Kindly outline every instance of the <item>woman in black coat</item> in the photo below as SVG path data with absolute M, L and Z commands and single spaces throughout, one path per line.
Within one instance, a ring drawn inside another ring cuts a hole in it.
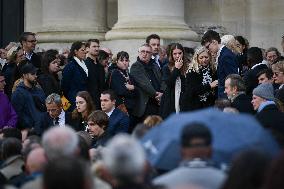
M 188 60 L 185 58 L 184 53 L 184 49 L 182 45 L 178 43 L 174 43 L 170 45 L 169 57 L 169 61 L 168 65 L 164 66 L 162 70 L 162 83 L 164 90 L 164 92 L 161 100 L 160 113 L 162 118 L 164 119 L 170 115 L 170 114 L 175 112 L 176 113 L 180 112 L 180 111 L 182 104 L 181 104 L 183 97 L 185 89 L 185 78 L 186 72 L 188 65 Z
M 133 109 L 135 105 L 135 96 L 136 96 L 134 83 L 128 72 L 129 62 L 129 56 L 127 52 L 122 51 L 117 54 L 116 61 L 117 62 L 112 65 L 112 69 L 110 72 L 108 80 L 109 88 L 113 90 L 117 96 L 116 101 L 116 106 L 121 107 L 125 105 L 128 114 L 131 114 Z M 120 110 L 124 111 L 122 108 Z
M 60 63 L 59 54 L 57 50 L 51 49 L 49 50 L 47 50 L 43 55 L 42 61 L 41 64 L 41 68 L 42 74 L 39 75 L 37 80 L 44 92 L 46 96 L 51 95 L 49 94 L 55 93 L 60 95 L 61 93 L 60 86 L 60 82 L 57 74 L 60 70 Z
M 216 69 L 214 64 L 212 63 L 210 54 L 205 47 L 201 47 L 196 50 L 192 61 L 189 65 L 188 70 L 186 75 L 185 94 L 183 100 L 183 111 L 189 111 L 203 108 L 213 106 L 215 101 L 215 88 L 217 87 L 218 83 L 216 76 Z

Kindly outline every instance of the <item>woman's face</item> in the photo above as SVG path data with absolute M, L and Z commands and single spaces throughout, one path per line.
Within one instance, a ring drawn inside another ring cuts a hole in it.
M 104 129 L 102 128 L 98 125 L 92 121 L 88 121 L 89 130 L 89 134 L 93 137 L 97 137 L 101 136 L 104 132 Z
M 129 59 L 125 58 L 121 58 L 117 61 L 117 65 L 120 69 L 124 70 L 128 69 L 129 65 Z
M 56 73 L 60 71 L 60 59 L 58 58 L 58 54 L 56 57 L 56 59 L 55 59 L 51 62 L 49 64 L 49 72 L 52 73 Z
M 76 99 L 76 107 L 78 112 L 81 113 L 85 113 L 87 110 L 87 103 L 85 99 L 81 97 L 77 96 Z
M 277 84 L 281 84 L 279 85 L 284 84 L 284 72 L 282 72 L 278 69 L 273 69 L 273 76 L 274 82 Z
M 244 49 L 245 49 L 245 45 L 243 45 L 237 40 L 235 40 L 236 50 L 237 48 L 238 52 L 243 53 Z
M 177 61 L 181 58 L 183 58 L 183 51 L 180 49 L 177 48 L 173 50 L 172 54 L 174 61 Z
M 83 60 L 86 58 L 86 52 L 85 45 L 82 45 L 80 49 L 74 51 L 75 53 L 75 55 L 78 59 Z
M 24 56 L 24 52 L 21 48 L 17 53 L 16 63 L 18 63 L 26 59 L 25 54 Z
M 204 66 L 208 66 L 208 65 L 210 61 L 210 57 L 208 53 L 209 52 L 203 51 L 205 52 L 200 53 L 198 57 L 198 61 L 199 65 Z

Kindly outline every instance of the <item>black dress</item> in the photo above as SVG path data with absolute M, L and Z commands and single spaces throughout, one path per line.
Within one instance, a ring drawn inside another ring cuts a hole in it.
M 185 100 L 183 102 L 182 111 L 190 111 L 208 107 L 213 106 L 216 98 L 214 89 L 211 89 L 210 84 L 212 81 L 216 80 L 216 75 L 209 66 L 205 67 L 200 67 L 199 72 L 196 72 L 192 70 L 188 72 L 186 76 L 185 93 L 183 100 Z

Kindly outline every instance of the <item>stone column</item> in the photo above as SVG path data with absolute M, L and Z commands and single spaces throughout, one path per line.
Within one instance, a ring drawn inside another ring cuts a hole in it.
M 106 36 L 106 40 L 136 39 L 145 39 L 146 36 L 153 33 L 159 34 L 161 38 L 166 39 L 182 40 L 197 41 L 198 39 L 197 34 L 190 29 L 184 20 L 184 0 L 122 0 L 118 0 L 118 21 L 114 26 L 111 31 L 107 32 Z
M 77 40 L 86 40 L 90 38 L 96 38 L 104 41 L 105 32 L 107 31 L 106 6 L 106 1 L 104 0 L 42 0 L 42 27 L 38 34 L 38 39 L 40 43 L 68 43 L 73 42 Z
M 39 31 L 41 29 L 42 25 L 42 0 L 25 0 L 25 13 L 24 11 L 25 18 L 24 31 L 34 32 L 35 33 Z
M 281 38 L 284 33 L 283 31 L 284 27 L 284 15 L 283 13 L 284 1 L 282 0 L 266 1 L 268 0 L 249 0 L 248 3 L 250 10 L 250 36 L 250 42 L 251 46 L 256 46 L 264 48 L 268 48 L 272 46 L 277 47 L 281 51 L 282 49 L 280 48 Z

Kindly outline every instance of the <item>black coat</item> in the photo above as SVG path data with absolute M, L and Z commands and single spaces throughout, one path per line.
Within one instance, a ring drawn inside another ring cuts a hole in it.
M 94 61 L 90 58 L 88 57 L 85 61 L 86 65 L 88 69 L 88 89 L 97 109 L 101 109 L 100 102 L 100 96 L 103 91 L 106 90 L 107 87 L 105 81 L 105 72 L 103 66 L 99 63 L 94 63 Z
M 213 106 L 216 98 L 215 94 L 216 90 L 215 89 L 211 89 L 210 84 L 206 84 L 204 85 L 202 84 L 203 80 L 203 75 L 201 71 L 199 73 L 192 71 L 187 73 L 186 77 L 186 81 L 185 88 L 186 88 L 185 93 L 183 100 L 182 112 L 183 111 L 189 111 L 203 108 L 211 106 Z M 199 95 L 202 95 L 206 93 L 209 92 L 209 94 L 206 101 L 201 101 Z M 212 80 L 212 81 L 216 80 L 216 74 L 211 70 L 210 69 L 210 73 Z
M 51 95 L 49 94 L 55 93 L 61 95 L 60 84 L 59 79 L 54 76 L 50 74 L 40 74 L 37 80 L 44 92 L 46 96 Z
M 249 96 L 245 94 L 241 94 L 239 95 L 232 101 L 231 105 L 232 107 L 237 109 L 239 112 L 246 113 L 254 114 L 255 112 L 252 105 L 250 96 Z
M 124 103 L 127 108 L 128 112 L 132 112 L 132 111 L 135 106 L 135 98 L 137 94 L 137 90 L 136 89 L 132 90 L 128 90 L 125 85 L 125 83 L 129 82 L 130 84 L 134 85 L 134 82 L 131 76 L 129 74 L 127 79 L 127 74 L 125 70 L 120 70 L 119 68 L 115 68 L 110 72 L 109 77 L 108 85 L 109 83 L 109 88 L 113 90 L 117 96 L 116 102 L 116 106 L 120 106 L 119 105 Z
M 274 137 L 281 146 L 282 147 L 284 147 L 284 113 L 279 111 L 276 105 L 274 104 L 270 104 L 265 107 L 259 112 L 256 115 L 256 119 L 260 122 L 263 127 L 269 129 L 272 133 Z
M 172 113 L 176 112 L 175 105 L 175 88 L 176 80 L 179 76 L 180 77 L 181 83 L 181 90 L 179 103 L 181 107 L 182 104 L 185 90 L 185 76 L 182 75 L 179 69 L 175 68 L 171 72 L 168 66 L 164 66 L 162 70 L 162 81 L 165 86 L 164 92 L 161 100 L 160 113 L 161 117 L 164 119 L 170 115 Z
M 246 86 L 246 94 L 250 96 L 252 96 L 252 92 L 254 88 L 258 86 L 258 81 L 257 74 L 261 71 L 265 69 L 269 69 L 268 68 L 266 64 L 260 64 L 256 66 L 252 69 L 248 70 L 245 74 L 243 78 Z
M 53 121 L 54 120 L 50 117 L 48 112 L 46 112 L 43 117 L 41 126 L 41 130 L 39 134 L 41 134 L 48 129 L 53 126 L 54 126 Z M 79 130 L 77 128 L 78 125 L 75 125 L 79 123 L 74 124 L 74 120 L 72 120 L 72 113 L 70 112 L 65 112 L 65 124 L 69 125 L 70 126 L 75 130 Z
M 1 72 L 2 72 L 3 76 L 4 74 L 6 84 L 4 89 L 5 93 L 9 98 L 10 99 L 12 94 L 12 90 L 14 82 L 14 76 L 15 70 L 17 66 L 16 63 L 12 62 L 8 62 L 10 63 L 5 64 Z

